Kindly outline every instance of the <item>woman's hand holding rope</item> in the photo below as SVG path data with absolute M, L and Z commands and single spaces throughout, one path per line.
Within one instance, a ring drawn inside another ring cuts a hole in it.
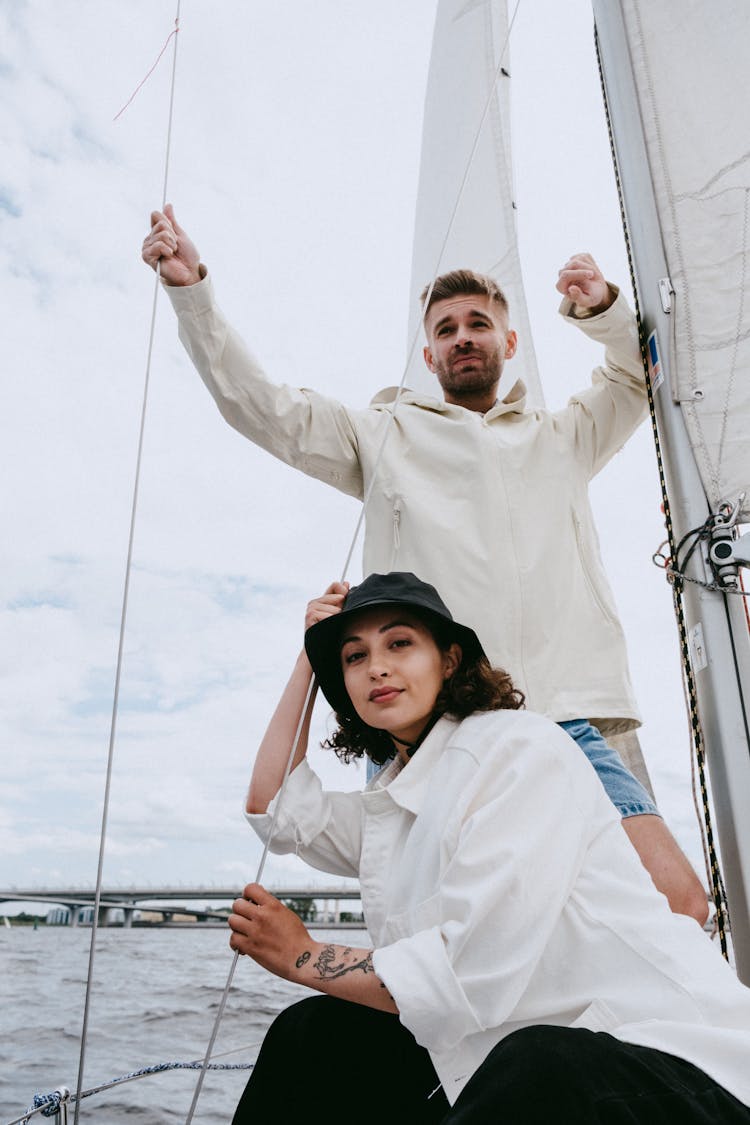
M 349 590 L 349 582 L 331 582 L 323 594 L 309 602 L 307 608 L 305 616 L 305 630 L 328 617 L 340 612 L 345 598 Z
M 244 955 L 249 955 L 260 965 L 276 975 L 289 980 L 295 980 L 295 964 L 306 949 L 310 948 L 311 938 L 304 924 L 297 914 L 257 883 L 245 887 L 243 897 L 234 902 L 233 911 L 228 920 L 232 933 L 230 940 L 231 948 Z
M 391 995 L 373 968 L 373 950 L 315 941 L 299 917 L 259 884 L 255 883 L 246 886 L 243 898 L 235 900 L 229 922 L 232 933 L 229 944 L 236 952 L 250 956 L 260 965 L 280 977 L 324 993 L 391 1013 L 397 1013 L 398 1009 Z

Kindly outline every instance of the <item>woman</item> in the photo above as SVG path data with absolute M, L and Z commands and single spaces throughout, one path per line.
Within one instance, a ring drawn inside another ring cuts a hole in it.
M 235 1124 L 303 1114 L 308 1121 L 478 1122 L 602 1122 L 749 1122 L 750 996 L 695 922 L 674 914 L 642 868 L 591 766 L 555 723 L 525 711 L 507 675 L 490 668 L 475 633 L 454 621 L 436 591 L 410 574 L 371 575 L 351 591 L 336 582 L 307 608 L 305 646 L 261 745 L 248 794 L 248 820 L 276 852 L 295 851 L 316 868 L 358 878 L 372 950 L 314 941 L 299 918 L 255 883 L 233 907 L 231 946 L 277 974 L 328 995 L 305 999 L 281 1014 L 270 1029 L 234 1119 Z M 361 793 L 326 793 L 304 759 L 312 704 L 300 721 L 312 673 L 337 714 L 339 728 L 327 742 L 345 759 L 367 754 L 387 764 Z M 301 732 L 282 799 L 276 803 L 298 728 Z

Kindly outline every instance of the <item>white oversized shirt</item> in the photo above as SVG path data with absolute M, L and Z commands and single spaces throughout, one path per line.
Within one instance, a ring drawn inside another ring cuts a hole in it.
M 497 1041 L 518 1028 L 539 1023 L 604 1030 L 624 1040 L 673 1053 L 699 1066 L 746 1104 L 750 1104 L 750 995 L 694 920 L 673 914 L 642 866 L 591 766 L 558 725 L 526 711 L 478 713 L 460 722 L 442 717 L 406 767 L 391 762 L 362 792 L 325 792 L 305 760 L 291 773 L 280 803 L 271 851 L 295 851 L 312 866 L 338 875 L 359 877 L 366 925 L 375 948 L 374 967 L 398 1005 L 401 1020 L 428 1051 L 451 1104 Z M 251 825 L 265 839 L 275 802 L 264 815 L 247 815 Z

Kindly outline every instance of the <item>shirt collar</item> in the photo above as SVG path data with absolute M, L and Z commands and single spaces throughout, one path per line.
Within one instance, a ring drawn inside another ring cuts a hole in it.
M 433 767 L 444 751 L 460 722 L 444 715 L 438 721 L 408 763 L 404 765 L 398 757 L 383 768 L 371 782 L 364 794 L 365 799 L 372 797 L 385 790 L 394 803 L 416 815 L 421 809 Z

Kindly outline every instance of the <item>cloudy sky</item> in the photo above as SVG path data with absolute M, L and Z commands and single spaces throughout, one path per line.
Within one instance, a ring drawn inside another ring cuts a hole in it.
M 0 8 L 0 259 L 4 353 L 0 704 L 0 886 L 95 882 L 138 433 L 154 282 L 139 256 L 150 213 L 162 200 L 172 51 L 171 46 L 125 113 L 113 120 L 153 63 L 174 25 L 173 0 L 17 0 Z M 424 94 L 435 0 L 241 2 L 182 0 L 168 197 L 213 274 L 220 302 L 276 380 L 312 386 L 361 407 L 379 387 L 399 382 L 406 354 L 412 236 Z M 225 425 L 178 343 L 170 306 L 159 294 L 132 569 L 104 875 L 106 884 L 240 884 L 254 878 L 261 850 L 240 814 L 254 751 L 300 644 L 305 601 L 342 572 L 359 505 L 271 460 Z M 512 115 L 519 239 L 534 342 L 548 406 L 559 407 L 585 381 L 599 351 L 557 318 L 556 271 L 573 251 L 590 250 L 610 278 L 630 290 L 593 50 L 588 0 L 522 2 L 511 37 Z M 592 486 L 603 552 L 629 640 L 633 676 L 644 720 L 641 741 L 662 812 L 702 877 L 703 860 L 691 795 L 690 754 L 669 588 L 650 558 L 664 537 L 651 436 L 646 424 Z M 331 783 L 346 789 L 362 784 L 361 767 L 340 767 L 319 752 L 313 757 Z M 300 879 L 297 860 L 273 859 L 265 881 Z M 329 718 L 321 705 L 315 718 L 318 738 Z M 349 577 L 359 578 L 359 549 Z

